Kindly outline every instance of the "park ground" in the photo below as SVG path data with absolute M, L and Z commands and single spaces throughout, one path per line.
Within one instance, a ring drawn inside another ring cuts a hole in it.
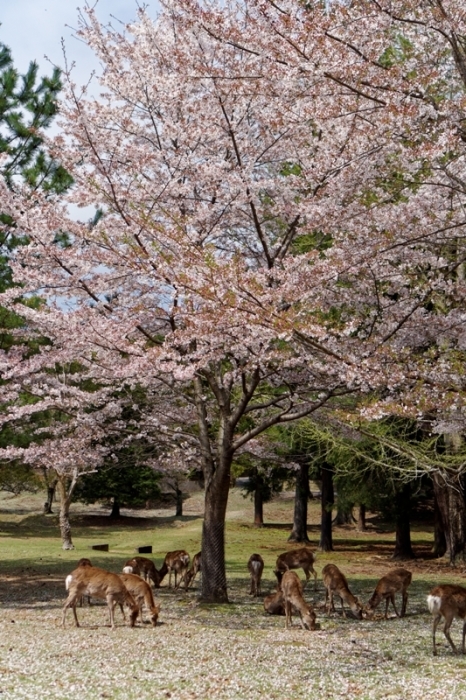
M 199 604 L 199 580 L 189 592 L 168 590 L 166 579 L 155 594 L 161 605 L 160 623 L 155 629 L 148 624 L 127 628 L 117 610 L 117 629 L 110 630 L 106 605 L 98 604 L 77 610 L 82 627 L 75 629 L 70 611 L 64 629 L 60 624 L 65 597 L 64 579 L 81 557 L 89 557 L 94 565 L 118 572 L 139 546 L 152 544 L 154 561 L 159 568 L 167 551 L 184 548 L 193 556 L 200 548 L 202 520 L 202 493 L 195 493 L 185 502 L 183 518 L 174 518 L 171 510 L 123 511 L 125 517 L 113 522 L 98 506 L 73 505 L 71 519 L 75 551 L 61 551 L 56 515 L 44 516 L 41 512 L 43 497 L 27 495 L 13 497 L 0 492 L 0 699 L 113 700 L 171 700 L 346 699 L 434 700 L 466 698 L 466 657 L 453 655 L 441 631 L 437 632 L 438 656 L 433 658 L 431 637 L 432 621 L 426 606 L 426 594 L 436 583 L 463 583 L 466 579 L 466 567 L 451 568 L 445 561 L 431 558 L 432 528 L 427 518 L 413 524 L 412 537 L 416 559 L 402 564 L 414 572 L 406 618 L 383 619 L 382 605 L 373 619 L 359 621 L 336 614 L 327 617 L 324 610 L 325 594 L 320 573 L 326 562 L 336 563 L 346 574 L 353 592 L 366 604 L 378 579 L 397 564 L 391 560 L 394 542 L 393 526 L 369 515 L 367 533 L 360 533 L 350 525 L 334 530 L 334 553 L 317 553 L 318 591 L 309 582 L 304 597 L 315 605 L 320 631 L 304 631 L 294 617 L 292 630 L 285 630 L 284 618 L 265 614 L 262 599 L 251 599 L 246 561 L 254 551 L 264 557 L 263 596 L 275 589 L 274 565 L 277 555 L 292 547 L 287 544 L 293 513 L 293 494 L 286 492 L 265 507 L 265 528 L 252 526 L 252 504 L 235 487 L 230 495 L 226 534 L 226 559 L 230 605 L 210 606 Z M 318 549 L 320 504 L 317 500 L 310 504 L 309 529 L 312 550 Z M 459 644 L 462 625 L 457 619 L 452 628 L 453 639 Z M 109 552 L 91 550 L 92 545 L 108 543 Z

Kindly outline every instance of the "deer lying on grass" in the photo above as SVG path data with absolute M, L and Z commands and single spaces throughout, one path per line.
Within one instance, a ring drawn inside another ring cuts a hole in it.
M 315 557 L 311 550 L 305 547 L 296 549 L 281 554 L 277 559 L 275 572 L 280 586 L 280 575 L 289 570 L 292 569 L 302 568 L 306 576 L 306 584 L 310 577 L 310 572 L 312 572 L 314 579 L 314 590 L 317 590 L 317 574 L 313 567 L 315 561 Z
M 391 601 L 397 617 L 403 617 L 406 612 L 408 597 L 407 589 L 412 580 L 412 573 L 404 568 L 397 568 L 390 571 L 380 579 L 366 607 L 366 612 L 371 615 L 382 600 L 386 600 L 385 614 L 384 616 L 387 620 L 389 602 Z M 398 612 L 395 603 L 395 593 L 401 591 L 402 597 L 402 605 L 400 615 Z
M 138 606 L 141 622 L 144 623 L 142 610 L 144 602 L 150 613 L 150 619 L 151 623 L 155 628 L 160 611 L 160 605 L 156 605 L 150 585 L 138 575 L 134 574 L 127 574 L 123 573 L 118 575 L 122 581 L 128 592 L 132 595 Z M 124 606 L 120 603 L 121 610 L 125 620 Z
M 326 590 L 326 608 L 328 613 L 335 612 L 333 596 L 335 595 L 340 596 L 343 615 L 346 619 L 346 612 L 344 606 L 344 602 L 349 606 L 354 616 L 358 619 L 362 619 L 362 607 L 357 598 L 353 595 L 349 589 L 346 577 L 334 564 L 327 564 L 322 571 L 323 580 Z
M 193 558 L 192 563 L 190 569 L 186 572 L 184 580 L 185 582 L 185 589 L 188 590 L 189 586 L 193 584 L 196 576 L 201 570 L 201 552 L 198 552 Z
M 439 585 L 432 589 L 427 597 L 427 603 L 429 611 L 435 616 L 433 622 L 433 656 L 437 655 L 435 636 L 437 627 L 442 617 L 445 619 L 444 634 L 455 653 L 457 653 L 457 649 L 451 638 L 449 631 L 453 620 L 456 617 L 463 620 L 463 628 L 461 654 L 465 654 L 466 620 L 466 588 L 456 585 Z
M 166 554 L 163 564 L 159 572 L 160 580 L 161 582 L 168 571 L 169 577 L 169 582 L 168 587 L 171 588 L 171 580 L 172 572 L 174 573 L 175 585 L 176 590 L 186 576 L 190 562 L 190 555 L 184 550 L 176 550 Z M 180 576 L 180 580 L 178 584 L 177 580 L 177 576 Z
M 301 582 L 297 574 L 293 571 L 286 571 L 283 575 L 281 583 L 281 590 L 284 601 L 286 618 L 285 625 L 287 629 L 291 626 L 292 618 L 292 609 L 297 610 L 300 616 L 301 625 L 303 629 L 316 630 L 316 615 L 311 605 L 305 602 L 302 595 L 303 589 Z
M 123 568 L 123 573 L 130 574 L 132 573 L 141 576 L 146 582 L 147 580 L 152 581 L 155 588 L 159 588 L 163 577 L 156 568 L 154 563 L 150 559 L 143 557 L 134 557 L 127 561 Z
M 267 613 L 274 615 L 285 615 L 285 603 L 282 591 L 278 589 L 276 592 L 265 597 L 264 602 L 264 608 Z
M 250 573 L 251 578 L 251 582 L 250 595 L 253 595 L 255 597 L 259 596 L 261 592 L 261 579 L 264 567 L 264 562 L 262 557 L 258 554 L 252 554 L 249 559 L 247 566 Z
M 139 608 L 131 594 L 127 590 L 118 575 L 92 566 L 82 566 L 74 570 L 66 579 L 66 588 L 70 592 L 63 608 L 62 626 L 65 627 L 65 619 L 67 608 L 72 607 L 76 626 L 80 627 L 76 611 L 77 602 L 84 595 L 105 599 L 109 609 L 111 626 L 114 630 L 114 608 L 116 603 L 127 604 L 131 609 L 130 626 L 133 627 L 139 612 Z

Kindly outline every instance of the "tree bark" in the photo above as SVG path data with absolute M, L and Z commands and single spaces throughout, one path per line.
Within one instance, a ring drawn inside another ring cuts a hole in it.
M 352 511 L 352 507 L 348 507 L 344 508 L 337 502 L 337 512 L 335 517 L 333 520 L 333 524 L 341 526 L 341 525 L 354 524 L 354 519 Z
M 434 490 L 441 517 L 441 522 L 444 528 L 446 544 L 446 549 L 445 554 L 449 559 L 452 565 L 459 558 L 464 559 L 466 546 L 465 507 L 464 489 L 462 481 L 457 475 L 453 473 L 445 475 L 437 473 L 433 477 Z
M 434 543 L 432 549 L 432 553 L 439 558 L 444 556 L 447 550 L 446 531 L 446 527 L 443 521 L 442 515 L 434 488 Z
M 333 478 L 334 470 L 329 464 L 321 468 L 322 487 L 321 488 L 321 528 L 319 548 L 322 551 L 333 551 L 332 524 L 332 510 L 334 503 L 334 491 Z
M 309 543 L 310 541 L 307 532 L 308 501 L 309 497 L 309 464 L 304 462 L 300 464 L 296 477 L 296 483 L 294 513 L 293 528 L 288 540 L 290 542 Z
M 44 514 L 51 514 L 53 513 L 52 509 L 52 505 L 55 494 L 56 484 L 57 484 L 56 480 L 51 484 L 47 486 L 47 499 L 44 504 Z
M 59 524 L 62 542 L 62 549 L 66 550 L 70 550 L 74 549 L 71 536 L 71 528 L 69 518 L 69 511 L 71 503 L 71 495 L 75 485 L 73 482 L 68 489 L 67 484 L 68 479 L 62 475 L 58 475 L 57 488 L 60 498 Z
M 257 527 L 262 527 L 264 523 L 263 512 L 263 496 L 260 482 L 258 480 L 257 486 L 254 492 L 254 525 Z
M 228 465 L 223 465 L 223 469 L 218 468 L 210 481 L 206 479 L 205 510 L 202 535 L 201 560 L 202 579 L 201 594 L 201 601 L 207 603 L 228 603 L 227 586 L 225 564 L 225 521 L 230 479 Z
M 211 427 L 208 419 L 204 397 L 203 378 L 199 376 L 194 379 L 195 400 L 198 417 L 199 434 L 202 458 L 202 465 L 205 483 L 205 509 L 202 534 L 201 559 L 202 580 L 200 600 L 205 603 L 228 603 L 225 561 L 225 522 L 231 475 L 231 466 L 233 457 L 232 444 L 234 425 L 229 419 L 229 396 L 214 382 L 213 378 L 206 375 L 205 380 L 209 381 L 221 403 L 221 412 L 217 435 L 217 444 L 215 450 L 211 442 L 210 433 Z
M 411 543 L 410 530 L 411 500 L 411 485 L 408 483 L 402 485 L 395 494 L 396 518 L 396 534 L 395 549 L 392 558 L 398 560 L 406 560 L 415 558 Z
M 112 505 L 112 507 L 110 515 L 111 518 L 119 518 L 120 516 L 120 504 L 117 498 L 118 497 L 114 497 Z
M 367 530 L 366 519 L 366 507 L 364 504 L 360 504 L 358 510 L 357 530 L 363 532 Z
M 176 510 L 175 517 L 181 517 L 183 514 L 183 501 L 182 492 L 177 483 L 175 487 L 176 499 Z

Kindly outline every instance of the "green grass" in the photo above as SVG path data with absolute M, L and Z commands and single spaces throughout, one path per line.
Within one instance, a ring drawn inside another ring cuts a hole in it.
M 406 618 L 383 620 L 381 607 L 373 620 L 358 621 L 338 615 L 326 616 L 323 607 L 325 597 L 320 575 L 317 593 L 309 583 L 304 596 L 315 605 L 321 629 L 315 632 L 302 631 L 296 619 L 291 630 L 284 629 L 284 618 L 266 615 L 261 601 L 250 598 L 246 563 L 251 553 L 261 553 L 266 563 L 262 587 L 264 595 L 275 588 L 273 569 L 277 555 L 289 548 L 288 541 L 294 503 L 288 493 L 265 507 L 266 528 L 252 526 L 252 504 L 234 488 L 230 497 L 226 533 L 226 561 L 231 605 L 199 605 L 197 582 L 190 592 L 168 590 L 165 583 L 155 594 L 162 607 L 158 628 L 146 625 L 128 629 L 117 612 L 117 629 L 109 629 L 107 609 L 99 604 L 77 610 L 82 627 L 74 628 L 71 613 L 63 630 L 60 617 L 65 597 L 64 578 L 82 556 L 90 557 L 93 564 L 118 572 L 137 546 L 151 544 L 157 567 L 168 550 L 186 548 L 192 556 L 200 549 L 202 520 L 202 494 L 195 494 L 185 504 L 185 517 L 176 519 L 167 512 L 144 512 L 113 522 L 99 509 L 73 505 L 71 523 L 75 551 L 61 551 L 56 515 L 41 515 L 42 498 L 27 496 L 10 499 L 0 493 L 0 696 L 6 699 L 51 697 L 61 700 L 130 699 L 216 699 L 255 700 L 263 697 L 284 700 L 307 698 L 411 699 L 466 698 L 466 657 L 452 655 L 440 630 L 438 658 L 432 657 L 431 622 L 424 599 L 431 586 L 443 582 L 464 582 L 464 571 L 431 558 L 432 531 L 424 522 L 413 526 L 413 546 L 418 558 L 405 564 L 414 572 Z M 396 564 L 390 559 L 395 537 L 389 526 L 371 517 L 369 532 L 360 534 L 352 527 L 337 528 L 334 533 L 335 552 L 317 554 L 318 574 L 327 562 L 336 563 L 347 575 L 352 591 L 366 603 L 379 577 Z M 309 531 L 314 551 L 318 547 L 320 503 L 310 504 Z M 109 543 L 109 553 L 90 550 L 93 544 Z M 452 637 L 459 642 L 461 624 L 453 623 Z

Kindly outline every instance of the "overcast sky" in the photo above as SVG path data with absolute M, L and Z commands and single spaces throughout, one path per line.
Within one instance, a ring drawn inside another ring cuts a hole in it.
M 81 42 L 73 36 L 73 28 L 78 27 L 78 8 L 84 6 L 84 0 L 0 0 L 0 41 L 10 47 L 15 65 L 21 73 L 26 71 L 30 61 L 34 59 L 39 63 L 41 75 L 51 73 L 51 67 L 45 56 L 55 65 L 64 66 L 61 45 L 62 36 L 65 42 L 68 60 L 77 62 L 74 78 L 78 85 L 85 84 L 93 68 L 97 68 L 92 52 Z M 125 22 L 135 19 L 137 6 L 135 0 L 97 0 L 96 11 L 100 20 L 106 24 L 113 16 Z M 155 18 L 157 5 L 156 0 L 149 0 L 149 13 Z M 93 0 L 88 3 L 93 5 Z

